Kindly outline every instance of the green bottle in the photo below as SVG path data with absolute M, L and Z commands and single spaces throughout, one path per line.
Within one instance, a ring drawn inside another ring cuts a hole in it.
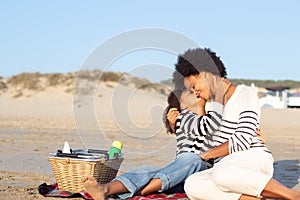
M 109 153 L 109 159 L 113 159 L 115 157 L 115 153 L 120 154 L 122 149 L 123 144 L 119 141 L 113 141 L 113 142 L 110 148 Z

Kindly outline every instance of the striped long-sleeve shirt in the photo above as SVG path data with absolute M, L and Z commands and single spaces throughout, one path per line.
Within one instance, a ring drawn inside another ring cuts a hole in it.
M 215 132 L 219 127 L 222 117 L 223 105 L 218 103 L 214 102 L 206 105 L 207 114 L 204 116 L 200 116 L 192 112 L 187 110 L 183 110 L 178 118 L 176 122 L 176 135 L 177 145 L 176 154 L 178 155 L 185 152 L 193 152 L 198 154 L 207 150 L 213 147 L 213 143 L 211 133 Z
M 223 112 L 223 118 L 220 127 L 213 135 L 214 145 L 217 146 L 229 140 L 229 153 L 231 154 L 235 152 L 242 151 L 253 148 L 259 148 L 264 151 L 271 153 L 269 150 L 259 137 L 258 137 L 256 132 L 259 125 L 260 113 L 259 101 L 256 93 L 254 89 L 250 87 L 243 85 L 237 86 L 235 91 L 225 106 Z M 215 162 L 216 162 L 221 159 L 216 159 Z

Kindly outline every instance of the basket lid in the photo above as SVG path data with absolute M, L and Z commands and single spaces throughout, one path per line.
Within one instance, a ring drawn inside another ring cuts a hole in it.
M 77 150 L 72 150 L 71 153 L 62 153 L 61 149 L 56 152 L 50 152 L 49 154 L 49 158 L 57 158 L 66 159 L 64 158 L 73 159 L 78 159 L 88 161 L 93 161 L 106 160 L 108 159 L 108 155 L 107 151 L 103 150 L 82 149 Z

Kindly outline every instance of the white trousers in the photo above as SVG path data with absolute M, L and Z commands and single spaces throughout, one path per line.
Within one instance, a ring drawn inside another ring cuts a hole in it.
M 191 200 L 238 200 L 242 194 L 259 197 L 268 182 L 269 182 L 273 175 L 273 158 L 271 154 L 258 149 L 251 149 L 246 151 L 236 152 L 225 157 L 217 163 L 210 169 L 195 173 L 186 179 L 184 188 L 186 193 Z

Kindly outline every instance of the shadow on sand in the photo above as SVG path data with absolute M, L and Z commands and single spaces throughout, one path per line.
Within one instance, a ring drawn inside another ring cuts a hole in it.
M 292 188 L 299 183 L 298 180 L 300 176 L 300 164 L 299 160 L 281 160 L 274 162 L 274 173 L 273 177 L 281 183 L 290 188 Z

